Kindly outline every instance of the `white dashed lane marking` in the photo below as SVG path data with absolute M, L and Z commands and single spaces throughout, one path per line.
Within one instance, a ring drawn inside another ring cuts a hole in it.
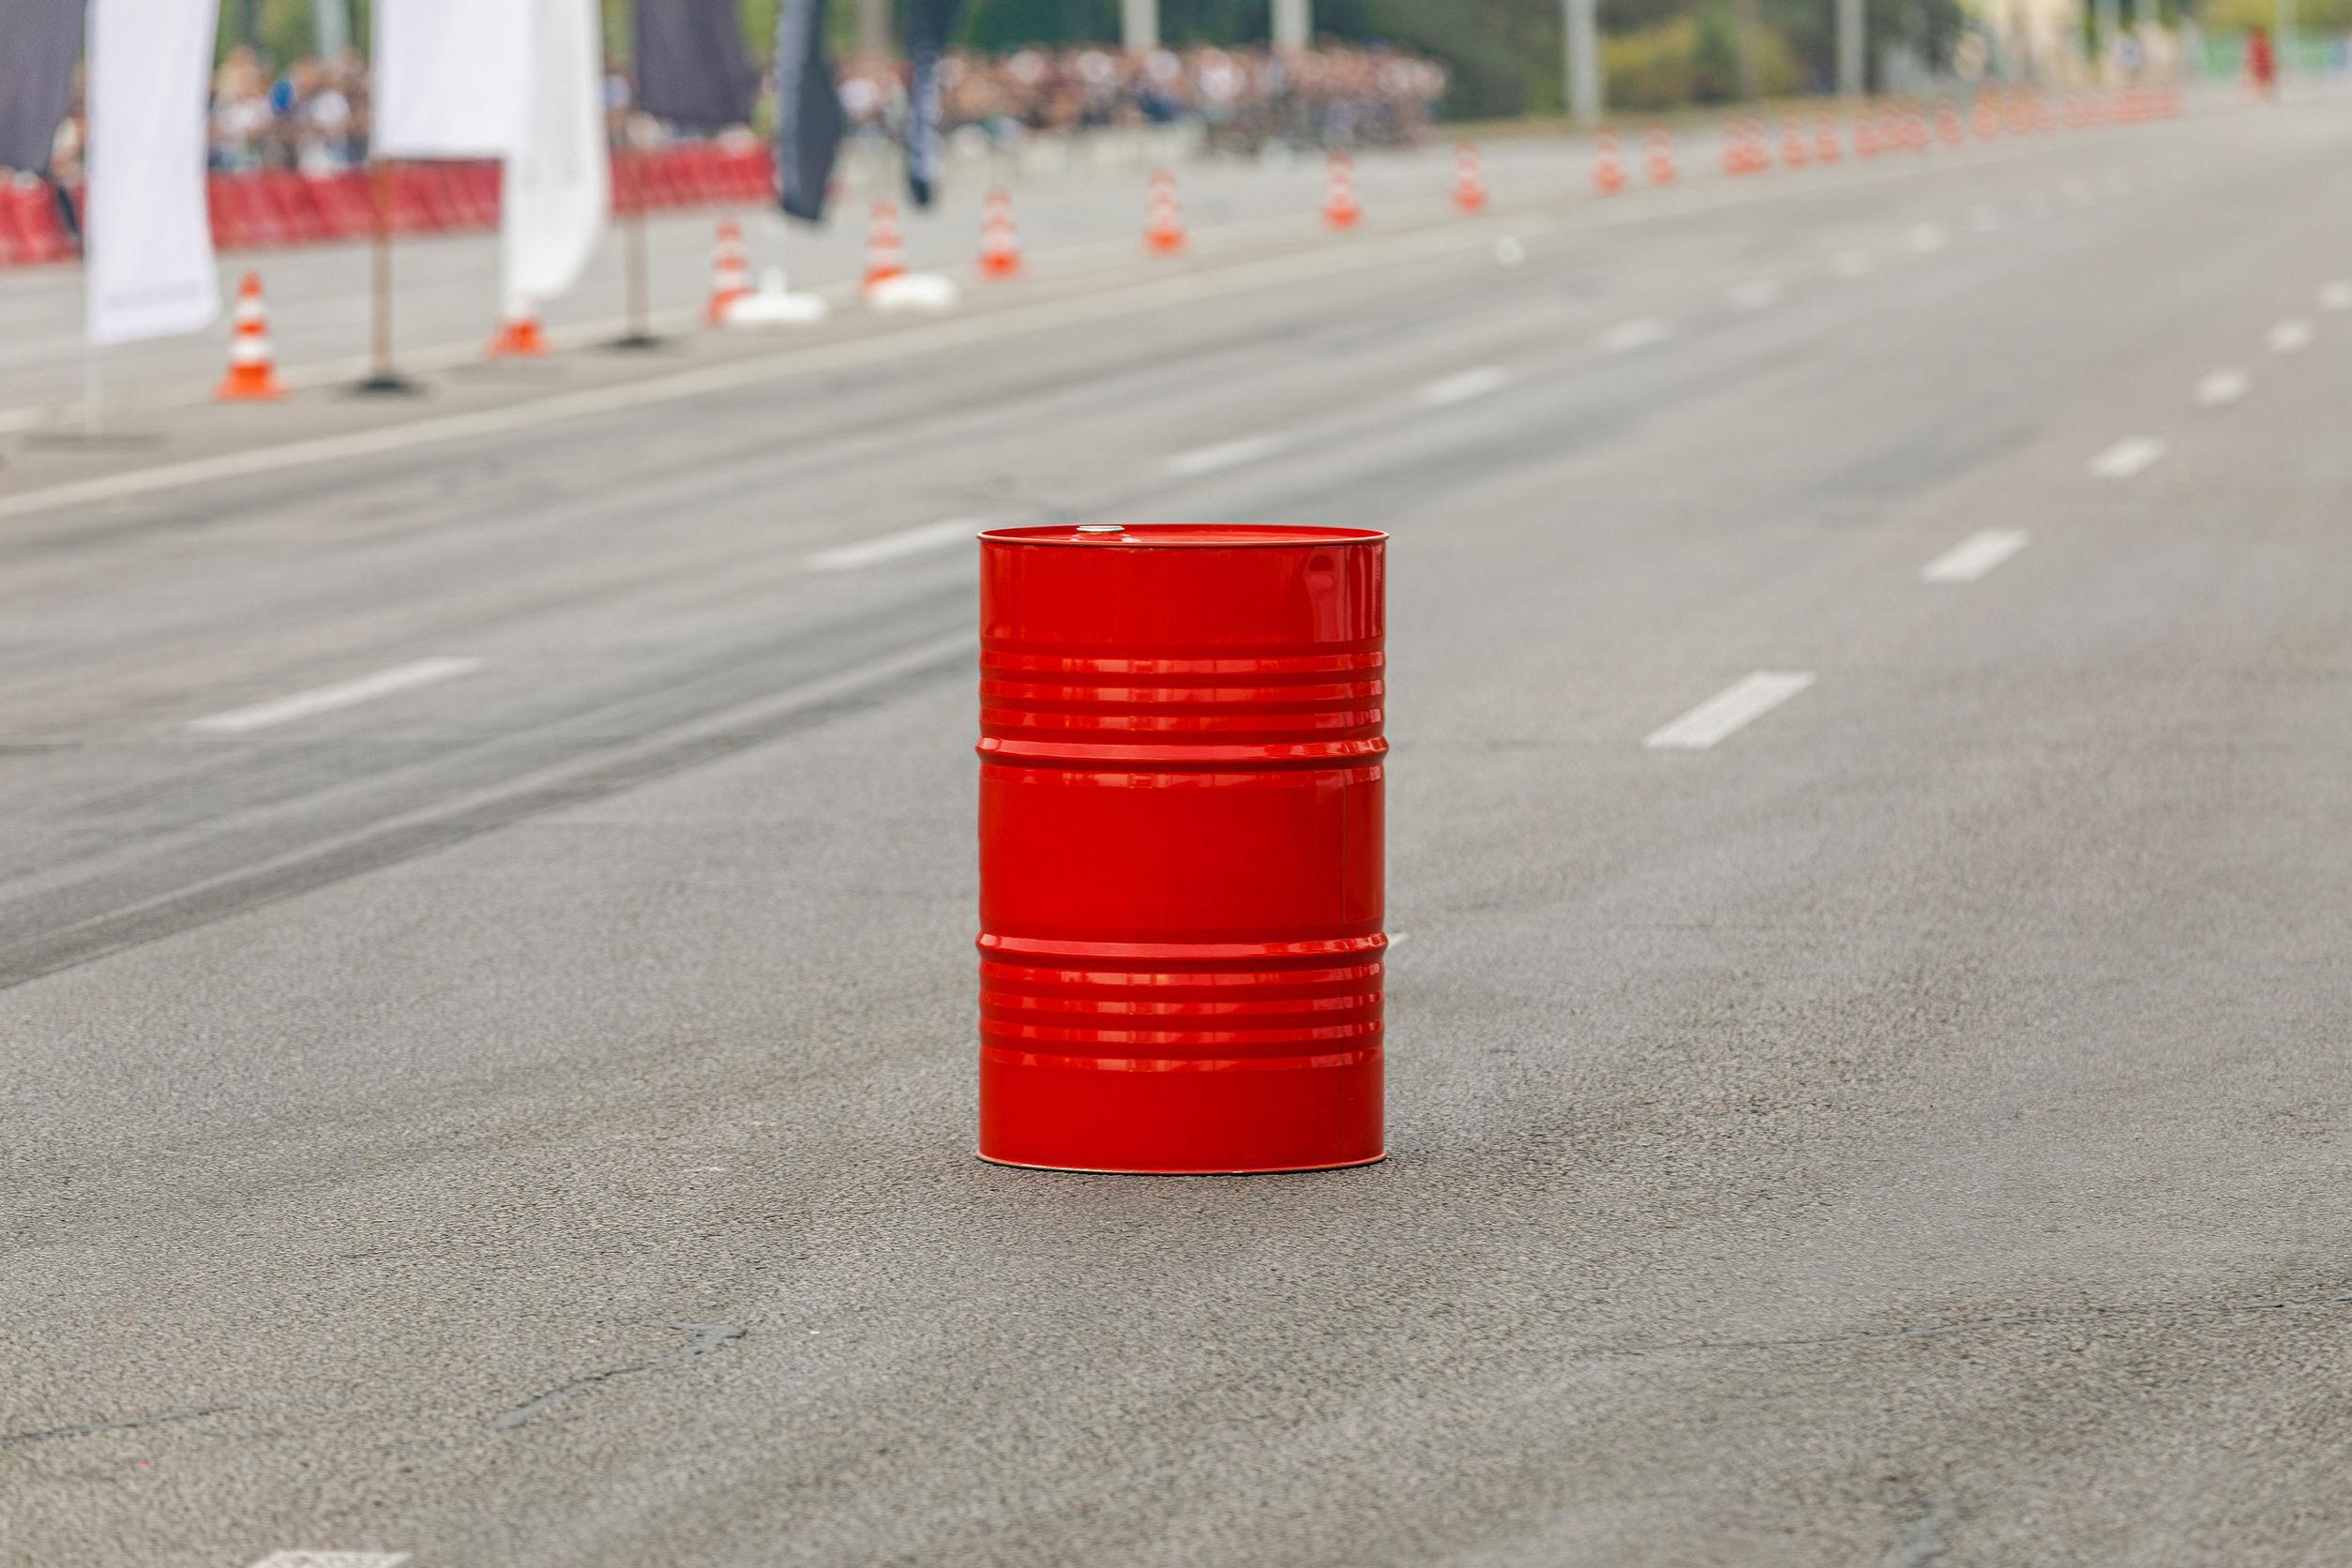
M 2352 280 L 2335 280 L 2323 285 L 2319 292 L 2318 297 L 2322 308 L 2333 311 L 2352 310 Z
M 1932 584 L 1965 584 L 1976 581 L 2026 548 L 2029 535 L 2024 530 L 1999 529 L 1978 532 L 1930 561 L 1922 570 L 1921 581 Z
M 203 732 L 241 733 L 329 712 L 480 670 L 483 660 L 471 657 L 430 657 L 346 681 L 294 693 L 285 697 L 194 720 L 190 727 Z
M 1621 323 L 1600 335 L 1599 346 L 1606 353 L 1623 353 L 1652 345 L 1663 340 L 1671 334 L 1670 324 L 1660 318 L 1645 317 Z
M 989 524 L 980 520 L 957 518 L 915 527 L 870 540 L 818 551 L 807 558 L 807 565 L 819 570 L 838 571 L 857 569 L 918 553 L 970 541 Z
M 1905 232 L 1904 240 L 1906 247 L 1916 253 L 1930 253 L 1946 248 L 1950 238 L 1942 227 L 1934 223 L 1919 223 Z
M 2314 324 L 2305 318 L 2289 318 L 2274 324 L 2269 331 L 2266 340 L 2269 347 L 2273 353 L 2287 354 L 2299 352 L 2310 346 L 2314 339 Z
M 1164 473 L 1175 477 L 1196 477 L 1247 464 L 1281 451 L 1288 445 L 1288 438 L 1273 434 L 1232 440 L 1191 450 L 1170 458 L 1163 464 Z
M 2195 388 L 2195 400 L 2202 406 L 2211 407 L 2231 404 L 2242 399 L 2250 385 L 2249 376 L 2242 370 L 2225 368 L 2213 370 L 2200 380 Z
M 2123 479 L 2133 477 L 2148 469 L 2163 457 L 2165 449 L 2163 442 L 2152 437 L 2130 437 L 2117 442 L 2091 460 L 2088 469 L 2093 475 L 2103 478 Z
M 1814 684 L 1815 676 L 1811 671 L 1755 671 L 1648 736 L 1643 745 L 1651 749 L 1701 749 L 1711 747 L 1764 714 L 1789 701 Z
M 1778 303 L 1782 296 L 1781 285 L 1771 279 L 1752 279 L 1735 285 L 1726 291 L 1726 300 L 1733 308 L 1742 310 L 1755 310 L 1764 309 Z
M 1439 408 L 1455 405 L 1493 393 L 1508 384 L 1509 374 L 1500 367 L 1489 365 L 1478 367 L 1439 379 L 1423 386 L 1417 395 L 1418 403 L 1425 408 Z
M 1870 252 L 1858 249 L 1849 249 L 1839 252 L 1832 259 L 1832 272 L 1839 278 L 1851 279 L 1862 277 L 1873 270 L 1875 264 Z

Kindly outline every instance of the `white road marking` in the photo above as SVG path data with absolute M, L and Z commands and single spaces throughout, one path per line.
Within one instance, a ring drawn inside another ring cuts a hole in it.
M 1660 342 L 1670 335 L 1671 325 L 1661 318 L 1644 317 L 1621 323 L 1602 333 L 1597 342 L 1603 352 L 1614 354 L 1633 351 Z
M 1917 253 L 1929 253 L 1944 249 L 1949 242 L 1946 231 L 1938 224 L 1923 222 L 1913 226 L 1906 232 L 1904 238 L 1907 248 Z
M 1387 942 L 1386 953 L 1392 953 L 1410 940 L 1410 933 L 1401 931 L 1387 933 Z
M 1734 685 L 1649 735 L 1643 744 L 1649 748 L 1698 749 L 1710 747 L 1759 716 L 1795 697 L 1815 683 L 1813 672 L 1756 671 L 1742 678 Z
M 2235 403 L 2244 396 L 2250 385 L 2249 376 L 2240 369 L 2224 368 L 2213 370 L 2201 379 L 2194 390 L 2195 400 L 2200 406 L 2213 407 Z
M 1760 309 L 1777 304 L 1783 296 L 1780 285 L 1772 279 L 1753 279 L 1734 285 L 1726 293 L 1726 299 L 1734 308 L 1743 310 Z
M 899 558 L 972 540 L 989 524 L 981 519 L 955 518 L 897 532 L 867 541 L 837 547 L 810 554 L 806 563 L 814 569 L 829 571 L 854 570 Z
M 1455 405 L 1496 392 L 1509 382 L 1508 372 L 1499 366 L 1486 365 L 1474 368 L 1425 384 L 1417 394 L 1417 403 L 1425 408 L 1439 408 Z
M 483 659 L 444 656 L 421 659 L 339 683 L 298 692 L 286 697 L 194 720 L 189 727 L 205 732 L 240 733 L 317 715 L 470 672 L 482 668 Z
M 2118 441 L 2090 460 L 2089 471 L 2095 476 L 2118 479 L 2130 478 L 2146 470 L 2162 458 L 2166 448 L 2162 441 L 2148 437 L 2129 437 Z
M 1832 270 L 1838 278 L 1850 279 L 1865 276 L 1874 269 L 1875 262 L 1868 251 L 1858 249 L 1850 249 L 1838 252 L 1832 260 Z
M 1995 529 L 1978 532 L 1931 560 L 1921 571 L 1921 581 L 1933 584 L 1965 584 L 1976 581 L 2023 550 L 2030 537 L 2025 530 Z
M 2352 310 L 2352 280 L 2335 280 L 2323 285 L 2319 292 L 2318 297 L 2322 308 L 2333 311 Z
M 252 1568 L 399 1568 L 411 1560 L 411 1554 L 404 1552 L 394 1553 L 328 1550 L 280 1550 L 252 1564 Z
M 1163 472 L 1172 476 L 1192 477 L 1208 475 L 1259 460 L 1281 450 L 1287 444 L 1287 437 L 1269 434 L 1228 441 L 1182 453 L 1168 459 L 1162 464 Z
M 2266 337 L 2270 351 L 2281 354 L 2297 353 L 2310 346 L 2314 338 L 2312 322 L 2303 318 L 2289 318 L 2274 324 Z

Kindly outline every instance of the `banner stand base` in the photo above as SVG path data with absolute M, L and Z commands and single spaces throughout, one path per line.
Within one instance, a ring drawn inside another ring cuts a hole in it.
M 420 384 L 407 377 L 387 369 L 370 375 L 350 385 L 347 390 L 351 395 L 365 396 L 387 395 L 409 396 L 422 396 L 425 389 Z

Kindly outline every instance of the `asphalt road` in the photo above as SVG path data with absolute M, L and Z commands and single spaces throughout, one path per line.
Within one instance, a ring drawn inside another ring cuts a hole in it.
M 1169 269 L 1096 252 L 945 317 L 473 376 L 397 412 L 309 394 L 279 410 L 159 409 L 158 447 L 0 454 L 0 1561 L 240 1567 L 296 1547 L 411 1556 L 412 1564 L 2288 1564 L 2352 1560 L 2352 120 L 2318 100 L 1602 201 L 1568 174 L 1476 221 L 1402 201 L 1354 236 L 1235 225 Z M 998 1169 L 973 1160 L 972 572 L 966 523 L 1138 519 L 1300 520 L 1392 531 L 1390 1147 L 1383 1166 L 1289 1178 L 1120 1180 Z

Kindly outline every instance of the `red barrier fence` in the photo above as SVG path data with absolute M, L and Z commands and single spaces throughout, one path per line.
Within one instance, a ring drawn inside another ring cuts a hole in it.
M 225 252 L 366 238 L 373 229 L 369 174 L 363 169 L 324 176 L 278 171 L 210 175 L 207 195 L 215 245 Z M 674 210 L 719 204 L 749 205 L 773 200 L 772 157 L 764 144 L 740 149 L 687 144 L 617 157 L 612 173 L 615 212 Z M 408 162 L 395 166 L 387 184 L 389 227 L 398 235 L 477 232 L 496 227 L 500 179 L 495 162 Z M 47 187 L 29 183 L 0 184 L 0 267 L 68 260 L 75 253 Z

